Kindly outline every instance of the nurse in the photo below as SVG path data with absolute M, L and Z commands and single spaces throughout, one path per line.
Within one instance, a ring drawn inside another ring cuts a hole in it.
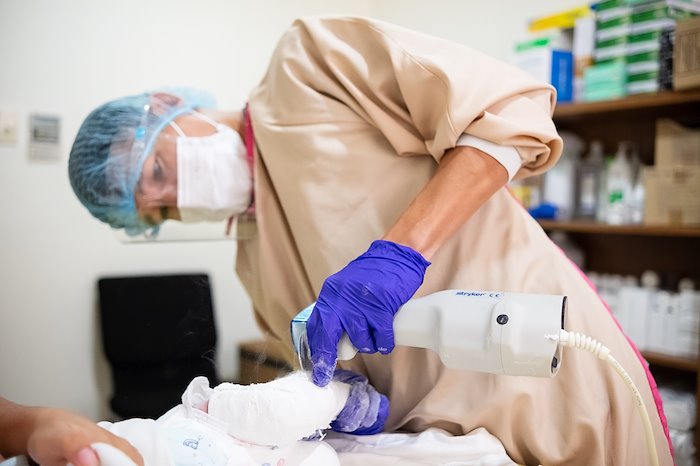
M 461 45 L 365 18 L 311 18 L 296 21 L 280 40 L 267 71 L 242 112 L 216 112 L 202 96 L 174 91 L 142 94 L 107 103 L 88 115 L 76 138 L 69 162 L 70 181 L 79 199 L 95 217 L 130 234 L 154 234 L 166 217 L 183 221 L 220 220 L 242 214 L 254 204 L 258 235 L 239 243 L 236 264 L 238 274 L 251 297 L 258 322 L 293 362 L 288 323 L 297 311 L 317 300 L 308 328 L 315 384 L 327 385 L 336 367 L 335 346 L 344 331 L 362 354 L 342 366 L 367 375 L 374 386 L 392 400 L 387 429 L 421 431 L 435 425 L 460 436 L 482 425 L 500 439 L 515 462 L 530 464 L 648 464 L 642 425 L 637 421 L 634 402 L 616 375 L 588 354 L 569 352 L 556 379 L 513 378 L 448 370 L 429 350 L 393 346 L 393 315 L 410 297 L 453 288 L 560 294 L 571 297 L 567 327 L 593 336 L 611 349 L 639 387 L 650 415 L 661 464 L 672 464 L 666 425 L 655 383 L 639 353 L 621 332 L 613 317 L 580 273 L 504 188 L 509 180 L 541 173 L 555 164 L 563 146 L 551 118 L 556 98 L 553 88 L 518 70 Z

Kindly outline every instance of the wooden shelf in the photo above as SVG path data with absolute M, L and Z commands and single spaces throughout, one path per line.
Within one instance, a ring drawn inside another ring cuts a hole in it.
M 674 356 L 653 352 L 643 351 L 642 354 L 644 358 L 648 361 L 650 365 L 655 365 L 688 371 L 689 372 L 697 372 L 698 368 L 698 361 L 697 359 Z
M 643 109 L 650 109 L 666 107 L 672 107 L 685 105 L 700 104 L 700 90 L 693 90 L 684 92 L 664 92 L 653 94 L 646 94 L 628 97 L 614 100 L 594 102 L 585 102 L 565 104 L 561 104 L 556 107 L 554 115 L 554 119 L 556 120 L 587 115 L 597 116 L 605 113 L 631 111 Z
M 605 273 L 639 276 L 646 270 L 662 271 L 668 286 L 672 287 L 683 276 L 700 282 L 700 225 L 692 227 L 629 225 L 615 226 L 593 222 L 577 221 L 558 222 L 541 220 L 540 224 L 545 230 L 570 232 L 572 241 L 585 253 L 586 269 Z M 645 165 L 655 165 L 655 136 L 658 119 L 669 118 L 684 126 L 700 129 L 700 88 L 685 92 L 667 92 L 634 96 L 608 101 L 561 104 L 556 107 L 553 118 L 559 133 L 573 133 L 586 143 L 601 141 L 606 154 L 613 154 L 621 141 L 634 141 L 641 160 Z M 654 371 L 661 375 L 670 370 L 672 379 L 694 379 L 697 404 L 696 417 L 700 420 L 700 358 L 685 358 L 650 352 L 642 352 Z M 700 428 L 696 428 L 695 435 L 696 452 L 700 460 Z
M 653 236 L 676 237 L 687 237 L 700 238 L 700 227 L 636 225 L 610 225 L 601 223 L 585 221 L 565 221 L 537 220 L 544 230 L 553 230 L 577 233 L 608 234 L 635 236 Z
M 560 134 L 568 132 L 575 134 L 584 141 L 589 142 L 597 140 L 602 142 L 606 153 L 613 154 L 621 141 L 633 141 L 638 151 L 641 161 L 646 165 L 654 165 L 655 138 L 657 119 L 670 118 L 686 127 L 700 127 L 700 89 L 683 92 L 665 92 L 632 96 L 615 100 L 595 102 L 580 102 L 556 106 L 553 118 Z

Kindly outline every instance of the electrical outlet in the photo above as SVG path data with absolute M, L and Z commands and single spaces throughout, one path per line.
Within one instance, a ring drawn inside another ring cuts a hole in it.
M 17 127 L 18 119 L 16 113 L 5 111 L 0 111 L 0 143 L 5 144 L 16 144 L 17 140 Z

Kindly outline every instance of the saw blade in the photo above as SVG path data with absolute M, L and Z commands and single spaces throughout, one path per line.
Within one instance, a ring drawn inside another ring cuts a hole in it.
M 298 351 L 298 356 L 301 369 L 306 372 L 311 373 L 313 366 L 311 355 L 311 351 L 308 342 L 307 335 L 304 333 L 299 340 Z

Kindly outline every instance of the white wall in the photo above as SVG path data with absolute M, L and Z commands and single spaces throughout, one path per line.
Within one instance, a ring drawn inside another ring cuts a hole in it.
M 423 32 L 459 42 L 505 61 L 511 61 L 514 42 L 527 37 L 527 28 L 528 20 L 590 3 L 585 0 L 437 0 L 433 1 L 417 0 L 380 0 L 372 2 L 371 16 Z
M 164 85 L 190 85 L 209 90 L 219 99 L 222 108 L 238 109 L 261 76 L 276 40 L 296 16 L 323 13 L 366 14 L 366 3 L 322 0 L 245 2 L 226 0 L 0 0 L 0 110 L 14 110 L 20 117 L 20 141 L 14 146 L 0 145 L 0 197 L 2 205 L 0 239 L 0 394 L 19 402 L 68 407 L 95 419 L 104 417 L 109 382 L 96 335 L 95 287 L 98 276 L 158 272 L 202 271 L 211 274 L 219 333 L 219 371 L 224 378 L 233 378 L 237 372 L 236 343 L 258 335 L 248 299 L 233 271 L 235 243 L 230 241 L 153 244 L 122 244 L 108 227 L 93 219 L 74 197 L 67 178 L 67 154 L 82 119 L 96 106 L 111 99 Z M 27 118 L 31 111 L 58 113 L 62 118 L 62 159 L 57 162 L 36 163 L 27 160 Z
M 0 145 L 0 364 L 0 394 L 19 402 L 66 407 L 96 419 L 105 417 L 109 381 L 96 334 L 95 283 L 101 275 L 201 271 L 211 274 L 219 329 L 219 367 L 222 377 L 231 378 L 236 374 L 235 346 L 240 340 L 257 336 L 248 300 L 232 270 L 236 244 L 227 241 L 150 244 L 122 244 L 107 227 L 92 219 L 73 196 L 66 173 L 67 154 L 80 122 L 91 109 L 108 100 L 164 85 L 191 85 L 212 91 L 223 108 L 239 109 L 251 87 L 260 79 L 277 38 L 296 15 L 339 13 L 373 16 L 461 42 L 507 60 L 514 40 L 524 36 L 526 18 L 582 3 L 574 0 L 463 0 L 459 1 L 369 0 L 349 2 L 341 0 L 269 0 L 253 2 L 226 0 L 0 0 L 0 110 L 14 110 L 20 118 L 20 141 L 15 145 Z M 31 111 L 55 113 L 62 117 L 62 159 L 57 162 L 40 163 L 27 161 L 27 118 Z

